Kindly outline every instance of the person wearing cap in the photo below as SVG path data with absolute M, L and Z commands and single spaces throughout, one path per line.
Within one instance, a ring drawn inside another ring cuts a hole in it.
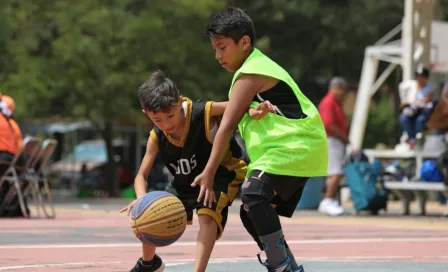
M 8 161 L 12 159 L 22 145 L 22 134 L 20 129 L 18 125 L 13 116 L 15 109 L 15 103 L 13 99 L 9 96 L 5 95 L 0 95 L 0 161 Z
M 328 142 L 328 176 L 326 188 L 325 197 L 321 202 L 318 209 L 320 212 L 328 215 L 335 216 L 343 214 L 344 210 L 340 205 L 336 199 L 336 195 L 339 188 L 339 183 L 343 176 L 343 168 L 345 153 L 345 146 L 349 143 L 348 134 L 348 126 L 347 119 L 344 113 L 342 104 L 347 85 L 345 80 L 340 77 L 335 77 L 330 80 L 328 92 L 320 103 L 318 108 L 326 130 Z
M 0 176 L 2 176 L 8 168 L 10 163 L 14 159 L 22 144 L 22 134 L 18 125 L 13 116 L 15 109 L 15 105 L 14 101 L 11 97 L 0 93 Z M 0 217 L 15 217 L 23 215 L 18 202 L 17 197 L 10 202 L 4 202 L 6 194 L 8 194 L 11 185 L 7 182 L 1 185 L 0 192 L 0 204 L 3 208 L 0 212 Z M 14 166 L 23 167 L 25 163 L 25 159 L 24 156 L 20 156 Z M 27 203 L 25 197 L 25 205 L 27 208 Z M 26 208 L 28 215 L 30 209 Z
M 413 149 L 417 135 L 422 132 L 429 117 L 428 114 L 428 108 L 432 99 L 434 89 L 428 82 L 430 74 L 429 70 L 425 67 L 420 67 L 416 69 L 415 76 L 415 80 L 406 81 L 401 83 L 399 87 L 402 100 L 400 106 L 401 111 L 400 116 L 400 122 L 404 131 L 406 132 L 408 138 L 407 142 L 412 150 Z

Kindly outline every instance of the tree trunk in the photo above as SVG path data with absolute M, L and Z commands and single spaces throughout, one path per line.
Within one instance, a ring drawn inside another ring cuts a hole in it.
M 117 174 L 117 167 L 116 163 L 114 159 L 114 150 L 112 142 L 113 138 L 113 125 L 110 121 L 106 121 L 103 136 L 106 144 L 108 161 L 105 168 L 105 186 L 108 193 L 110 197 L 115 197 L 119 196 L 119 182 Z

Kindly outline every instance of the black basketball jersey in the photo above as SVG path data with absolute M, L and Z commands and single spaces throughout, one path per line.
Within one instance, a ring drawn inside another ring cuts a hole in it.
M 211 153 L 213 140 L 210 130 L 210 110 L 212 102 L 201 101 L 193 102 L 185 97 L 183 103 L 187 102 L 186 113 L 186 123 L 184 127 L 184 137 L 180 140 L 175 140 L 155 126 L 151 133 L 153 138 L 157 137 L 159 153 L 164 164 L 169 170 L 174 177 L 171 186 L 176 188 L 180 193 L 186 196 L 193 195 L 197 195 L 200 187 L 192 188 L 190 185 L 194 180 L 204 169 L 209 159 Z M 224 160 L 219 167 L 215 176 L 214 185 L 215 190 L 227 192 L 230 183 L 236 180 L 240 183 L 244 180 L 246 165 L 242 160 L 235 158 L 228 149 L 227 154 Z M 234 140 L 230 143 L 237 146 L 232 146 L 232 148 L 239 148 Z

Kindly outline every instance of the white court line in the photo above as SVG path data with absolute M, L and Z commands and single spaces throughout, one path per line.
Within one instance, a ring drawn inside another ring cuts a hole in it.
M 416 243 L 421 242 L 448 242 L 448 238 L 436 237 L 425 238 L 421 237 L 419 238 L 412 237 L 408 238 L 377 238 L 355 239 L 330 239 L 296 240 L 287 240 L 288 244 L 339 244 L 362 243 L 377 243 L 400 242 L 412 242 Z M 0 246 L 0 249 L 48 249 L 71 248 L 113 248 L 136 247 L 141 247 L 141 243 L 121 243 L 113 244 L 97 243 L 99 244 L 92 243 L 88 244 L 56 244 L 12 245 L 6 245 Z M 255 245 L 254 241 L 250 240 L 251 241 L 218 241 L 215 246 L 227 246 L 250 245 Z M 196 246 L 196 242 L 176 242 L 174 246 Z
M 448 259 L 448 256 L 352 256 L 336 257 L 318 257 L 304 258 L 303 261 L 335 262 L 360 261 L 375 261 L 373 260 L 389 261 L 403 259 L 423 258 L 428 259 Z M 0 271 L 23 269 L 39 268 L 50 267 L 71 267 L 91 265 L 100 265 L 121 264 L 130 263 L 132 262 L 118 261 L 112 262 L 89 262 L 67 263 L 36 264 L 28 265 L 16 266 L 0 267 Z M 243 257 L 241 258 L 221 258 L 211 259 L 208 263 L 227 263 L 231 262 L 234 263 L 248 261 L 252 261 L 256 262 L 255 257 Z M 168 264 L 166 264 L 167 267 L 184 265 L 195 261 L 195 259 L 180 259 L 176 260 L 167 260 Z
M 82 266 L 95 265 L 116 264 L 123 264 L 127 262 L 119 261 L 115 261 L 113 262 L 84 262 L 66 263 L 62 263 L 42 264 L 38 264 L 28 265 L 16 266 L 0 267 L 0 271 L 12 270 L 21 269 L 40 268 L 49 267 L 71 267 Z M 183 263 L 178 263 L 166 264 L 166 266 L 175 266 L 179 265 L 186 264 L 185 262 Z
M 23 269 L 35 268 L 50 267 L 61 267 L 80 266 L 96 264 L 102 265 L 100 264 L 120 264 L 123 262 L 114 261 L 116 262 L 89 262 L 69 263 L 62 263 L 44 264 L 24 265 L 20 266 L 16 266 L 0 267 L 0 271 L 10 270 Z

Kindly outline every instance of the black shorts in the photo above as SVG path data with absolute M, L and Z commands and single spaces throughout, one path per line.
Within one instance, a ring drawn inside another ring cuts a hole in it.
M 292 217 L 300 200 L 305 185 L 309 178 L 307 177 L 301 177 L 277 175 L 258 170 L 254 170 L 251 175 L 251 177 L 244 182 L 241 189 L 245 194 L 252 195 L 259 195 L 264 197 L 269 200 L 272 205 L 280 216 L 288 217 Z
M 193 212 L 196 208 L 197 215 L 208 215 L 214 219 L 218 226 L 218 231 L 217 240 L 222 236 L 228 217 L 228 208 L 232 203 L 238 193 L 244 179 L 244 175 L 237 175 L 234 181 L 229 182 L 225 180 L 220 180 L 220 177 L 215 177 L 214 186 L 214 190 L 217 202 L 212 204 L 211 208 L 203 205 L 203 202 L 198 203 L 197 200 L 199 193 L 199 187 L 193 188 L 189 186 L 176 186 L 171 183 L 167 186 L 166 191 L 178 197 L 181 201 L 186 209 L 188 224 L 192 225 L 193 217 Z

